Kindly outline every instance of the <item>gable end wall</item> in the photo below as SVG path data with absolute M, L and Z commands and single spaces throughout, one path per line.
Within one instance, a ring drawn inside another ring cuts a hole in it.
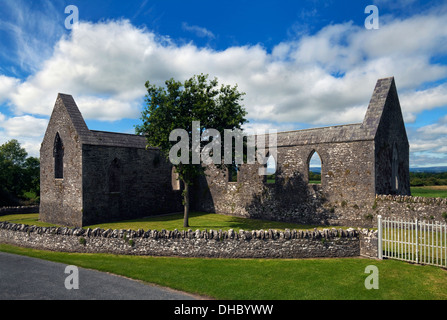
M 82 156 L 80 139 L 63 104 L 62 100 L 58 98 L 41 146 L 40 155 L 40 183 L 41 189 L 40 214 L 40 219 L 46 222 L 70 226 L 82 226 Z M 63 167 L 63 179 L 55 179 L 53 149 L 56 133 L 59 133 L 64 148 Z

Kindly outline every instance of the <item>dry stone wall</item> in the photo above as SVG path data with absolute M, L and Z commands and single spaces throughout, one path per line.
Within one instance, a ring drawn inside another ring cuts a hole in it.
M 90 229 L 59 227 L 40 227 L 4 222 L 0 222 L 0 242 L 37 249 L 67 252 L 96 253 L 107 253 L 133 255 L 222 258 L 308 258 L 331 257 L 355 257 L 361 254 L 370 257 L 377 257 L 377 252 L 370 243 L 378 240 L 375 231 L 355 229 L 295 230 L 280 231 L 274 230 L 238 231 L 230 230 L 226 231 L 206 230 L 187 231 L 147 230 L 118 230 Z M 367 239 L 368 243 L 363 245 L 363 239 Z
M 0 207 L 0 216 L 16 214 L 24 214 L 35 213 L 39 213 L 39 206 L 18 206 L 14 207 Z
M 384 218 L 390 218 L 400 220 L 411 221 L 417 219 L 433 222 L 437 221 L 443 223 L 447 222 L 447 198 L 433 198 L 419 197 L 400 195 L 377 195 L 374 200 L 351 202 L 353 201 L 326 202 L 323 206 L 324 210 L 328 213 L 327 223 L 331 225 L 348 225 L 356 227 L 373 228 L 377 228 L 377 216 L 380 215 Z

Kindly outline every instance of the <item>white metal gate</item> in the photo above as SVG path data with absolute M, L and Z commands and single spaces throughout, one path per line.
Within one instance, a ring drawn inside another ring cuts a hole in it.
M 417 219 L 413 221 L 394 220 L 390 218 L 382 218 L 379 214 L 378 219 L 378 259 L 389 258 L 407 261 L 422 264 L 427 264 L 444 267 L 447 267 L 447 224 L 436 222 L 431 222 L 421 221 Z

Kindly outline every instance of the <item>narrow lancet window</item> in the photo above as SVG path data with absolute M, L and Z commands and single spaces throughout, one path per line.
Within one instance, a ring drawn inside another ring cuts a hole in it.
M 276 166 L 276 162 L 275 158 L 271 155 L 269 155 L 268 158 L 267 162 L 265 165 L 266 171 L 265 182 L 268 184 L 275 184 L 276 182 L 276 173 L 277 171 Z
M 310 153 L 308 164 L 308 183 L 311 184 L 321 184 L 321 183 L 322 161 L 318 153 L 314 150 Z
M 59 133 L 57 133 L 54 142 L 53 154 L 54 160 L 54 175 L 55 179 L 63 179 L 63 166 L 64 148 L 63 143 L 60 137 Z
M 398 157 L 398 153 L 396 144 L 394 144 L 393 148 L 391 168 L 392 170 L 392 175 L 391 180 L 392 190 L 393 192 L 397 192 L 399 189 L 398 167 L 399 163 Z
M 120 162 L 116 157 L 111 163 L 109 167 L 109 192 L 112 193 L 119 193 L 121 190 L 121 186 L 120 188 L 121 182 L 121 169 Z

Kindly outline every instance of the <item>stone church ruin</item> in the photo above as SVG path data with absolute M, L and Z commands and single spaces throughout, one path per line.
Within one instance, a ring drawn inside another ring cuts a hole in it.
M 191 194 L 191 210 L 256 218 L 316 224 L 349 224 L 359 219 L 353 209 L 371 208 L 377 195 L 410 195 L 409 168 L 409 145 L 394 79 L 390 77 L 378 80 L 362 123 L 277 133 L 276 173 L 271 181 L 258 174 L 260 164 L 243 164 L 238 167 L 236 178 L 226 170 L 212 165 L 207 165 L 207 174 L 194 184 Z M 171 164 L 154 148 L 147 148 L 144 136 L 89 130 L 72 96 L 59 93 L 41 147 L 41 192 L 40 217 L 42 221 L 71 226 L 81 226 L 113 221 L 157 215 L 183 211 L 181 185 L 176 177 Z M 321 184 L 309 183 L 309 161 L 316 152 L 321 160 Z

